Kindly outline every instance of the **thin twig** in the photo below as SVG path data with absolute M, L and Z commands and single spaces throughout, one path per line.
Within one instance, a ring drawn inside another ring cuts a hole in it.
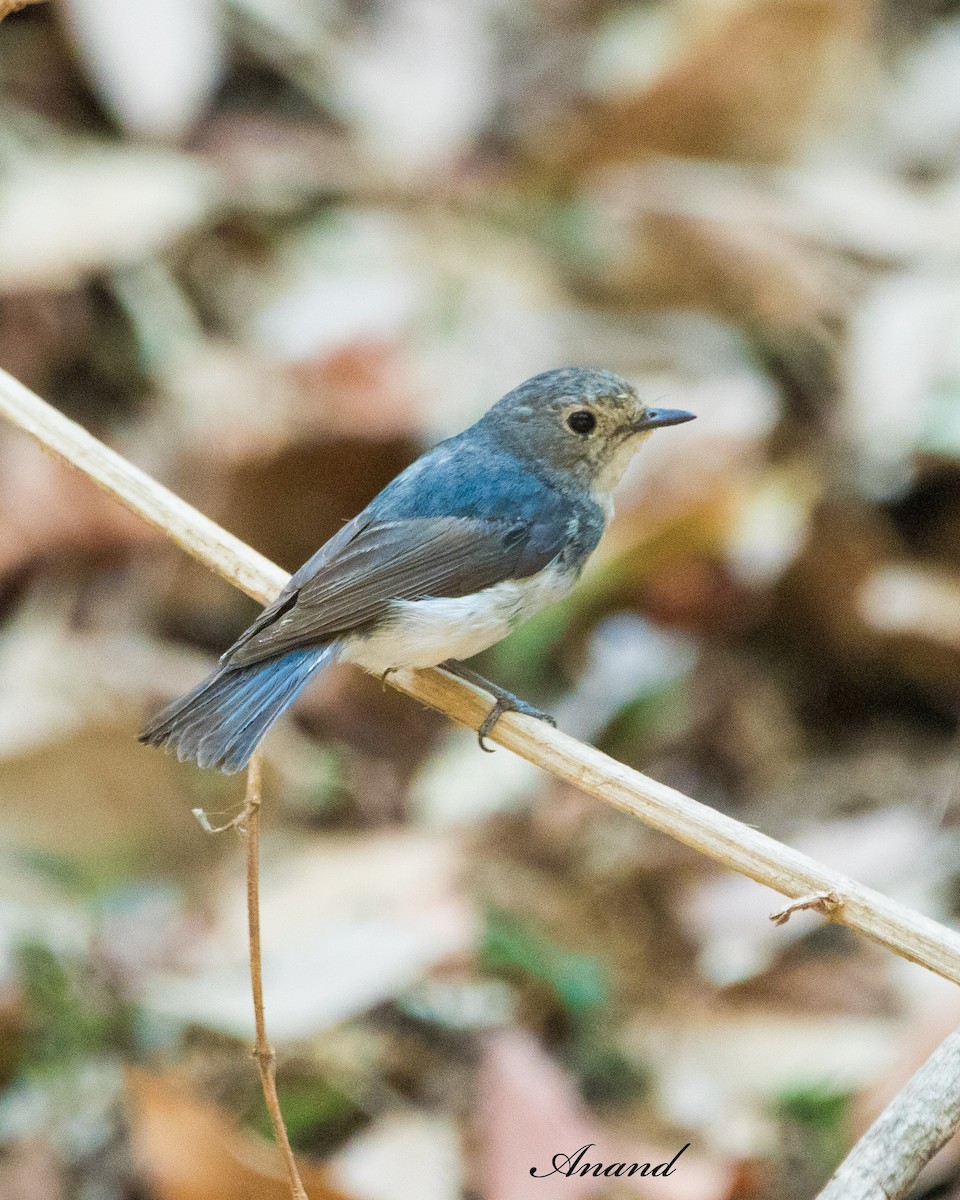
M 276 1055 L 266 1033 L 263 997 L 259 888 L 259 845 L 261 802 L 261 755 L 258 749 L 248 764 L 246 796 L 242 818 L 236 826 L 246 841 L 246 879 L 251 983 L 255 1020 L 255 1039 L 254 1056 L 257 1062 L 264 1096 L 272 1124 L 277 1145 L 282 1156 L 293 1200 L 308 1200 L 298 1171 L 279 1103 L 276 1082 Z
M 277 1144 L 283 1160 L 293 1200 L 308 1200 L 298 1171 L 279 1103 L 276 1082 L 276 1055 L 267 1035 L 263 997 L 259 886 L 259 842 L 262 799 L 262 754 L 257 748 L 248 765 L 245 798 L 242 810 L 225 823 L 213 826 L 203 808 L 193 808 L 193 814 L 206 832 L 216 835 L 235 828 L 244 840 L 246 847 L 246 883 L 250 974 L 255 1023 L 255 1042 L 253 1054 L 258 1066 L 263 1093 Z
M 499 721 L 489 738 L 558 777 L 752 879 L 796 900 L 814 894 L 837 893 L 845 902 L 831 917 L 955 983 L 960 983 L 960 937 L 956 932 L 746 825 L 640 773 L 536 719 L 510 713 Z M 72 464 L 214 571 L 262 602 L 270 602 L 290 576 L 205 517 L 0 370 L 0 413 L 31 435 L 44 448 Z M 489 711 L 490 698 L 481 690 L 440 670 L 400 671 L 390 675 L 388 684 L 475 730 Z
M 264 1098 L 269 1114 L 277 1145 L 282 1157 L 293 1200 L 309 1200 L 302 1184 L 280 1107 L 276 1083 L 276 1056 L 266 1031 L 262 976 L 262 957 L 260 923 L 259 857 L 260 821 L 262 802 L 262 757 L 259 749 L 254 752 L 248 765 L 245 798 L 242 810 L 227 822 L 214 827 L 202 807 L 194 809 L 193 814 L 206 832 L 216 835 L 235 828 L 244 840 L 246 848 L 246 883 L 250 974 L 255 1023 L 255 1041 L 253 1055 L 257 1063 Z
M 825 916 L 831 916 L 839 910 L 845 902 L 844 898 L 835 892 L 822 892 L 801 897 L 780 909 L 770 914 L 769 918 L 774 924 L 779 926 L 785 924 L 794 913 L 801 911 L 816 911 Z
M 816 1200 L 900 1200 L 908 1193 L 922 1169 L 960 1126 L 960 1030 L 950 1035 L 898 1093 L 857 1143 L 818 1196 Z

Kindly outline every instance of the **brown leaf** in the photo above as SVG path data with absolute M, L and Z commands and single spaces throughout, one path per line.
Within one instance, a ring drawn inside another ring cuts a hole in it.
M 65 360 L 88 358 L 93 333 L 93 317 L 89 291 L 79 290 L 55 293 L 43 291 L 0 297 L 0 362 L 7 371 L 27 386 L 46 396 Z
M 0 22 L 6 17 L 13 14 L 30 5 L 43 2 L 43 0 L 0 0 Z
M 574 132 L 561 156 L 567 170 L 582 174 L 599 166 L 650 153 L 771 163 L 790 159 L 817 118 L 831 117 L 849 82 L 850 67 L 862 50 L 870 7 L 864 0 L 762 0 L 737 5 L 734 13 L 703 34 L 703 14 L 690 24 L 697 33 L 676 61 L 642 93 L 584 105 L 578 123 L 566 122 Z
M 0 578 L 34 560 L 69 553 L 88 555 L 117 553 L 158 540 L 159 536 L 143 521 L 130 513 L 81 474 L 54 461 L 23 436 L 3 433 L 0 437 L 0 529 L 4 530 L 0 544 Z
M 690 199 L 687 182 L 668 177 L 664 180 L 653 179 L 652 188 L 666 187 L 661 199 L 645 197 L 631 176 L 608 177 L 598 195 L 623 238 L 618 256 L 605 265 L 597 280 L 607 302 L 632 309 L 685 308 L 706 312 L 740 328 L 750 338 L 783 387 L 783 398 L 799 420 L 821 425 L 829 415 L 839 387 L 839 358 L 851 270 L 825 251 L 814 249 L 765 220 L 693 215 L 683 210 Z M 677 211 L 656 211 L 660 204 Z
M 274 1147 L 238 1131 L 223 1112 L 212 1104 L 199 1100 L 174 1078 L 132 1068 L 128 1076 L 127 1108 L 133 1158 L 154 1200 L 289 1200 L 290 1191 Z M 314 1164 L 300 1163 L 301 1178 L 310 1200 L 348 1200 L 344 1193 L 329 1185 L 326 1170 Z

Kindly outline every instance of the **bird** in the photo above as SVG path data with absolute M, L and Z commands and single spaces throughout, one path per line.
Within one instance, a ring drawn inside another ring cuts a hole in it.
M 570 592 L 613 515 L 612 493 L 640 444 L 656 429 L 690 421 L 692 412 L 647 406 L 627 380 L 605 369 L 566 367 L 539 373 L 508 392 L 469 428 L 441 442 L 415 460 L 301 566 L 279 594 L 225 652 L 213 672 L 188 694 L 174 701 L 141 731 L 139 741 L 175 751 L 179 759 L 231 774 L 244 768 L 263 736 L 313 677 L 332 661 L 352 663 L 384 679 L 398 669 L 439 667 L 484 689 L 495 702 L 477 732 L 480 746 L 504 712 L 515 711 L 553 722 L 548 715 L 467 668 L 462 662 L 497 643 L 519 624 Z

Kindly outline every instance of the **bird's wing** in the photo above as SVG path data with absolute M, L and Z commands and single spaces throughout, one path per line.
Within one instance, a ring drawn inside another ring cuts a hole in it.
M 295 649 L 326 642 L 375 622 L 387 613 L 392 601 L 469 595 L 508 579 L 524 578 L 546 567 L 562 549 L 566 535 L 562 524 L 529 528 L 510 521 L 454 517 L 435 517 L 377 521 L 362 513 L 302 566 L 278 598 L 222 657 L 230 665 L 242 666 Z

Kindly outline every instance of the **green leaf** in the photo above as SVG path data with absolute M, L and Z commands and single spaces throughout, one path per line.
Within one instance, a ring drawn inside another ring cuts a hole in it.
M 836 1090 L 828 1085 L 809 1084 L 784 1091 L 778 1098 L 777 1107 L 781 1119 L 793 1125 L 801 1135 L 807 1147 L 806 1157 L 817 1163 L 825 1175 L 831 1172 L 846 1152 L 848 1141 L 846 1125 L 849 1108 L 852 1097 L 850 1093 Z
M 15 961 L 27 1024 L 20 1064 L 20 1071 L 27 1074 L 57 1073 L 86 1058 L 130 1048 L 134 1040 L 134 1009 L 85 962 L 58 956 L 41 941 L 25 941 L 15 951 Z
M 344 1092 L 319 1076 L 278 1082 L 278 1096 L 281 1110 L 292 1144 L 296 1149 L 320 1155 L 328 1154 L 362 1127 L 367 1121 L 366 1115 Z M 256 1129 L 266 1138 L 272 1138 L 272 1126 L 265 1105 L 260 1105 L 255 1124 Z
M 572 1017 L 581 1017 L 606 1005 L 610 996 L 605 970 L 598 957 L 566 951 L 545 934 L 535 930 L 521 917 L 501 910 L 494 910 L 488 914 L 484 941 L 481 951 L 481 962 L 490 971 L 517 972 L 547 986 L 563 1009 Z

